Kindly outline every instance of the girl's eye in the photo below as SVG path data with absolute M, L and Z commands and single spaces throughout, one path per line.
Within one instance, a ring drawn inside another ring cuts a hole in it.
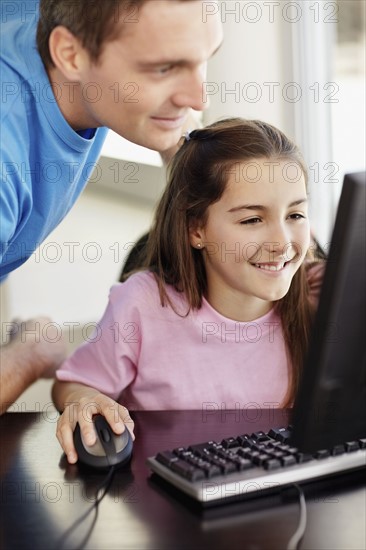
M 294 220 L 306 219 L 305 218 L 305 216 L 299 213 L 293 213 L 292 215 L 291 213 L 289 217 Z
M 253 225 L 258 223 L 261 222 L 261 219 L 257 217 L 253 218 L 252 218 L 245 220 L 244 220 L 239 223 L 246 225 Z

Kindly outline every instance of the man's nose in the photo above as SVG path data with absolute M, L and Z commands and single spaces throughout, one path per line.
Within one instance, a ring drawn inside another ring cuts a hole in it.
M 178 107 L 189 107 L 197 111 L 202 111 L 208 108 L 209 104 L 208 98 L 204 97 L 204 92 L 203 87 L 206 77 L 206 63 L 197 67 L 185 76 L 184 80 L 181 85 L 180 89 L 174 94 L 173 101 Z

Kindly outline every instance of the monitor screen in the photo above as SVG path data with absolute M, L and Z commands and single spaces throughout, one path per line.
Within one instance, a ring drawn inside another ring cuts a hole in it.
M 292 443 L 305 452 L 313 452 L 318 449 L 329 448 L 339 443 L 366 437 L 366 302 L 365 298 L 366 278 L 366 225 L 365 221 L 366 201 L 366 172 L 345 175 L 334 228 L 318 309 L 316 315 L 307 357 L 305 361 L 300 387 L 295 402 L 292 417 L 294 427 Z

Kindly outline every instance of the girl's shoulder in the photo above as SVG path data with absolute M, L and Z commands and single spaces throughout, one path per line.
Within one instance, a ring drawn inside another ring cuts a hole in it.
M 111 303 L 120 307 L 129 307 L 146 310 L 161 310 L 162 305 L 159 292 L 159 288 L 155 277 L 153 273 L 149 271 L 141 271 L 133 274 L 122 283 L 116 283 L 111 289 L 109 298 Z M 166 292 L 171 302 L 174 306 L 178 306 L 185 302 L 182 293 L 177 292 L 172 286 L 166 284 Z
M 109 299 L 114 302 L 116 301 L 120 302 L 121 301 L 136 303 L 144 299 L 148 296 L 153 295 L 157 292 L 157 286 L 153 274 L 148 271 L 140 271 L 142 272 L 137 272 L 131 275 L 123 282 L 116 283 L 111 287 Z

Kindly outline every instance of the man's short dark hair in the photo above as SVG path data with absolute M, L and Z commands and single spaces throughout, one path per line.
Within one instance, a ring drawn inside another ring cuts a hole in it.
M 89 53 L 92 60 L 97 62 L 101 54 L 104 44 L 117 38 L 121 30 L 121 20 L 127 24 L 134 24 L 138 22 L 140 8 L 147 0 L 40 0 L 40 18 L 38 24 L 36 37 L 38 50 L 43 62 L 47 68 L 54 66 L 49 49 L 49 38 L 52 31 L 56 26 L 61 25 L 67 28 L 73 35 L 79 39 L 82 45 Z

